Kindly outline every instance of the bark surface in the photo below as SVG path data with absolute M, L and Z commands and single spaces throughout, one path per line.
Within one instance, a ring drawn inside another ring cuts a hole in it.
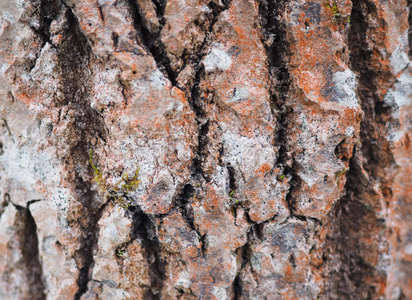
M 412 130 L 411 1 L 399 0 L 76 0 L 0 0 L 0 299 L 412 299 Z

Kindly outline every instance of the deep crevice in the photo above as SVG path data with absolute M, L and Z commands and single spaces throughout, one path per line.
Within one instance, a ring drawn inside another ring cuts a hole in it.
M 171 63 L 166 50 L 165 46 L 162 42 L 160 36 L 160 32 L 151 32 L 144 24 L 142 11 L 137 1 L 132 0 L 128 0 L 129 5 L 134 19 L 134 26 L 137 31 L 139 35 L 138 40 L 149 52 L 152 56 L 156 62 L 158 68 L 169 80 L 173 86 L 178 86 L 176 81 L 177 75 L 171 67 Z M 154 1 L 156 8 L 156 13 L 161 14 L 158 18 L 163 19 L 164 8 L 162 8 L 163 2 L 161 1 Z M 160 23 L 162 24 L 162 20 Z
M 10 197 L 9 193 L 4 193 L 2 201 L 0 203 L 0 217 L 1 217 L 7 207 L 10 203 Z
M 46 299 L 46 293 L 42 266 L 39 254 L 39 243 L 37 233 L 37 226 L 29 208 L 29 202 L 26 207 L 13 204 L 16 208 L 18 212 L 17 213 L 16 219 L 18 223 L 18 235 L 21 239 L 19 244 L 22 255 L 22 262 L 25 267 L 25 272 L 29 289 L 29 292 L 31 299 L 38 300 Z
M 348 162 L 349 160 L 349 150 L 350 144 L 348 143 L 347 142 L 345 137 L 335 148 L 334 153 L 337 158 L 345 162 Z
M 284 173 L 287 174 L 291 174 L 291 178 L 289 182 L 289 189 L 285 199 L 289 210 L 290 215 L 293 216 L 298 217 L 295 215 L 296 205 L 296 199 L 294 198 L 295 192 L 299 191 L 300 187 L 301 189 L 302 182 L 301 178 L 297 175 L 297 167 L 295 162 L 292 164 L 294 164 L 293 168 L 290 168 L 286 167 Z
M 334 222 L 330 224 L 331 230 L 326 239 L 324 248 L 327 255 L 323 255 L 324 264 L 328 263 L 328 258 L 332 257 L 331 261 L 333 266 L 327 275 L 328 279 L 327 289 L 325 291 L 325 296 L 333 298 L 337 295 L 343 296 L 344 295 L 352 299 L 356 299 L 367 293 L 367 299 L 375 298 L 377 291 L 377 285 L 369 283 L 377 283 L 385 280 L 379 272 L 372 266 L 367 263 L 362 256 L 362 251 L 365 247 L 363 241 L 366 237 L 366 244 L 371 244 L 370 239 L 375 239 L 374 243 L 378 243 L 376 239 L 378 234 L 384 228 L 385 224 L 379 221 L 379 218 L 374 211 L 362 202 L 365 194 L 373 194 L 373 188 L 369 186 L 365 187 L 363 182 L 360 180 L 362 169 L 361 163 L 358 156 L 359 154 L 355 147 L 354 154 L 349 162 L 350 166 L 347 176 L 347 181 L 345 185 L 346 193 L 335 205 L 330 213 L 330 217 Z M 370 255 L 377 255 L 377 249 L 370 249 Z
M 39 13 L 40 17 L 39 19 L 40 23 L 37 28 L 33 26 L 29 23 L 29 27 L 36 33 L 43 43 L 42 48 L 44 44 L 49 43 L 53 48 L 54 46 L 51 40 L 50 35 L 50 26 L 53 20 L 57 18 L 60 9 L 60 5 L 59 1 L 53 0 L 40 0 L 39 5 Z
M 145 250 L 147 258 L 147 261 L 150 267 L 149 273 L 151 285 L 144 295 L 144 299 L 161 299 L 161 293 L 166 277 L 165 271 L 166 263 L 163 259 L 161 253 L 161 246 L 157 236 L 157 231 L 153 220 L 153 216 L 148 215 L 143 212 L 139 206 L 130 206 L 129 209 L 132 215 L 132 222 L 131 239 L 130 243 L 137 239 L 141 241 L 142 246 Z
M 92 272 L 94 265 L 94 252 L 96 249 L 98 241 L 99 229 L 98 223 L 101 218 L 104 211 L 109 202 L 108 201 L 100 207 L 96 205 L 94 200 L 97 196 L 96 192 L 91 190 L 89 183 L 83 181 L 81 177 L 77 175 L 78 180 L 76 185 L 76 189 L 79 194 L 79 199 L 82 199 L 83 208 L 84 208 L 87 219 L 79 222 L 80 228 L 82 229 L 81 244 L 80 248 L 75 252 L 75 256 L 79 269 L 79 276 L 77 280 L 78 290 L 74 297 L 75 300 L 79 300 L 83 294 L 87 292 L 88 284 L 92 278 Z
M 377 10 L 373 3 L 367 0 L 353 0 L 353 5 L 351 17 L 351 25 L 349 35 L 349 47 L 351 52 L 349 61 L 350 67 L 358 76 L 358 89 L 357 93 L 364 115 L 361 124 L 360 137 L 362 154 L 365 158 L 364 168 L 373 177 L 381 171 L 389 167 L 394 164 L 394 159 L 390 150 L 390 146 L 386 134 L 387 127 L 389 123 L 396 124 L 391 116 L 391 108 L 385 105 L 379 91 L 384 88 L 389 88 L 396 80 L 388 67 L 376 65 L 376 58 L 370 45 L 371 39 L 368 35 L 371 29 L 367 19 L 377 19 Z M 380 82 L 384 82 L 385 86 L 376 86 Z
M 203 103 L 201 100 L 200 91 L 200 87 L 199 87 L 201 79 L 204 73 L 204 67 L 200 66 L 198 71 L 196 73 L 189 97 L 192 110 L 195 114 L 198 127 L 198 141 L 197 154 L 192 164 L 192 177 L 200 177 L 205 179 L 203 170 L 202 165 L 203 156 L 207 154 L 207 150 L 206 148 L 208 141 L 207 134 L 209 130 L 209 121 L 206 120 L 206 114 Z
M 183 188 L 179 194 L 174 198 L 173 203 L 173 208 L 178 209 L 189 228 L 191 230 L 195 231 L 199 239 L 199 243 L 201 244 L 201 249 L 203 257 L 205 255 L 207 243 L 206 238 L 206 234 L 202 235 L 198 229 L 195 225 L 194 219 L 194 213 L 191 205 L 192 201 L 192 197 L 195 195 L 196 191 L 195 187 L 191 184 L 184 184 Z
M 250 265 L 251 255 L 251 251 L 249 241 L 245 244 L 245 245 L 238 249 L 238 257 L 240 257 L 240 266 L 238 270 L 235 278 L 232 285 L 233 287 L 234 296 L 234 300 L 242 299 L 241 298 L 244 292 L 243 288 L 242 277 L 241 279 L 242 272 L 245 267 L 249 262 Z
M 206 37 L 198 48 L 198 51 L 189 51 L 188 52 L 186 48 L 183 55 L 183 64 L 179 71 L 184 70 L 187 65 L 191 65 L 195 66 L 195 78 L 198 77 L 198 73 L 201 69 L 200 63 L 203 58 L 206 54 L 207 47 L 209 40 L 210 34 L 212 34 L 214 25 L 216 24 L 221 13 L 229 9 L 231 4 L 232 0 L 224 0 L 218 4 L 211 0 L 207 5 L 211 11 L 210 16 L 210 22 L 206 28 L 200 24 L 197 25 L 206 31 Z
M 202 166 L 204 159 L 207 155 L 208 151 L 207 147 L 209 138 L 208 139 L 209 127 L 209 121 L 204 122 L 206 123 L 200 124 L 199 123 L 198 145 L 197 154 L 196 158 L 194 162 L 195 172 L 206 180 L 206 182 L 210 182 L 210 178 L 203 170 L 203 166 Z
M 205 257 L 207 249 L 208 244 L 207 237 L 207 233 L 205 233 L 202 235 L 201 236 L 199 232 L 198 231 L 198 235 L 200 235 L 201 252 L 203 257 Z
M 279 163 L 285 164 L 287 160 L 286 151 L 287 153 L 287 147 L 285 143 L 287 140 L 287 134 L 288 118 L 292 113 L 291 109 L 287 105 L 288 95 L 291 82 L 288 64 L 288 59 L 290 50 L 289 42 L 286 35 L 286 23 L 282 19 L 282 13 L 286 10 L 287 0 L 278 1 L 276 0 L 263 0 L 259 6 L 259 12 L 261 20 L 262 31 L 262 42 L 265 47 L 267 55 L 269 72 L 273 81 L 271 95 L 271 105 L 274 116 L 277 116 L 277 135 L 276 142 L 280 145 L 279 154 Z
M 87 96 L 88 90 L 87 84 L 89 75 L 89 70 L 88 66 L 90 59 L 91 48 L 86 38 L 81 31 L 80 26 L 76 18 L 70 8 L 66 7 L 63 9 L 67 23 L 64 35 L 64 39 L 59 46 L 57 54 L 59 59 L 59 64 L 61 71 L 63 81 L 62 84 L 62 90 L 64 97 L 61 102 L 61 104 L 66 105 L 71 102 L 74 103 L 84 103 Z
M 209 24 L 205 38 L 199 48 L 193 55 L 189 55 L 188 59 L 184 60 L 183 65 L 181 69 L 184 69 L 186 65 L 191 64 L 195 66 L 194 69 L 195 74 L 194 76 L 186 88 L 186 96 L 189 101 L 190 107 L 195 114 L 198 127 L 198 139 L 197 154 L 192 164 L 192 177 L 197 178 L 202 178 L 208 182 L 211 180 L 203 171 L 202 164 L 207 153 L 208 137 L 207 137 L 209 130 L 210 122 L 207 118 L 207 113 L 204 107 L 204 102 L 201 95 L 200 83 L 206 74 L 204 67 L 200 62 L 206 54 L 207 46 L 209 41 L 209 37 L 213 32 L 213 28 L 218 20 L 219 15 L 230 7 L 231 1 L 222 1 L 221 6 L 211 1 L 208 5 L 212 12 L 211 20 Z
M 157 17 L 161 26 L 163 27 L 165 23 L 164 14 L 166 8 L 167 2 L 167 0 L 152 0 L 152 2 L 154 5 Z
M 292 216 L 291 214 L 291 217 L 305 222 L 308 223 L 308 221 L 312 221 L 314 223 L 319 226 L 322 226 L 323 224 L 319 219 L 312 217 L 308 217 L 306 216 L 293 214 Z
M 89 105 L 87 101 L 88 93 L 88 87 L 87 85 L 89 76 L 88 67 L 91 57 L 91 49 L 86 38 L 82 33 L 77 20 L 70 9 L 68 7 L 65 12 L 67 20 L 66 37 L 59 48 L 58 56 L 62 70 L 65 74 L 64 87 L 64 99 L 60 104 L 65 105 L 73 112 L 71 118 L 72 130 L 78 138 L 70 141 L 70 158 L 76 162 L 73 167 L 76 180 L 75 183 L 75 189 L 78 194 L 78 198 L 83 207 L 82 211 L 83 217 L 79 220 L 79 224 L 82 231 L 81 244 L 80 249 L 76 251 L 76 261 L 79 267 L 78 290 L 75 295 L 75 299 L 80 299 L 83 294 L 87 291 L 89 282 L 90 282 L 94 265 L 94 259 L 93 254 L 97 246 L 98 236 L 99 232 L 98 227 L 98 223 L 105 206 L 98 203 L 98 193 L 92 190 L 92 185 L 90 181 L 91 176 L 85 179 L 79 166 L 89 166 L 88 157 L 89 151 L 92 147 L 91 140 L 97 137 L 105 143 L 108 130 L 101 116 L 93 109 Z M 92 173 L 90 166 L 88 171 Z
M 269 72 L 272 79 L 271 90 L 271 105 L 272 113 L 276 120 L 276 124 L 275 146 L 279 146 L 276 164 L 281 171 L 277 178 L 290 178 L 289 183 L 289 190 L 286 197 L 286 201 L 291 216 L 294 215 L 295 206 L 294 193 L 300 189 L 301 183 L 301 178 L 297 175 L 298 167 L 294 160 L 295 153 L 293 153 L 289 140 L 289 129 L 292 125 L 294 113 L 292 108 L 288 103 L 288 97 L 291 81 L 288 64 L 288 58 L 290 55 L 290 47 L 286 32 L 286 24 L 282 17 L 283 12 L 286 10 L 288 1 L 286 0 L 279 1 L 275 0 L 263 0 L 259 6 L 259 12 L 261 20 L 262 32 L 262 42 L 265 47 L 267 55 Z
M 229 179 L 229 187 L 228 185 L 229 194 L 230 198 L 233 194 L 237 189 L 237 187 L 235 175 L 235 169 L 229 164 L 228 163 L 227 167 Z
M 258 243 L 263 240 L 264 236 L 263 235 L 264 224 L 270 221 L 259 224 L 253 223 L 249 228 L 247 235 L 247 242 L 240 248 L 236 249 L 236 253 L 238 257 L 238 265 L 241 264 L 237 271 L 235 278 L 232 284 L 233 291 L 235 300 L 242 299 L 242 296 L 245 292 L 243 287 L 242 276 L 242 272 L 246 266 L 251 264 L 252 252 L 253 252 L 252 248 L 255 243 Z M 247 216 L 248 220 L 250 218 Z M 253 270 L 253 268 L 250 269 Z
M 353 149 L 353 155 L 349 160 L 349 169 L 346 175 L 345 194 L 335 205 L 330 214 L 330 218 L 334 220 L 330 225 L 330 231 L 325 242 L 325 252 L 330 254 L 324 256 L 325 264 L 331 255 L 334 266 L 328 272 L 328 288 L 325 292 L 325 296 L 330 297 L 341 295 L 353 299 L 361 297 L 370 299 L 380 297 L 378 282 L 386 282 L 386 276 L 378 271 L 376 267 L 366 263 L 361 250 L 367 245 L 374 244 L 374 247 L 368 247 L 369 256 L 379 255 L 380 234 L 386 230 L 386 226 L 374 209 L 369 207 L 366 199 L 376 196 L 373 186 L 374 177 L 379 176 L 387 168 L 393 165 L 393 159 L 386 136 L 386 125 L 392 121 L 390 107 L 384 105 L 379 92 L 378 79 L 389 79 L 385 82 L 390 86 L 393 82 L 391 72 L 383 66 L 376 65 L 374 54 L 370 42 L 376 42 L 368 36 L 372 32 L 368 21 L 378 18 L 376 8 L 373 3 L 367 0 L 352 0 L 351 25 L 349 33 L 350 67 L 358 76 L 358 88 L 357 93 L 364 115 L 361 123 L 359 148 L 355 145 Z M 340 159 L 348 161 L 347 146 L 344 139 L 335 149 L 335 155 Z M 370 175 L 369 181 L 362 173 L 366 171 Z
M 196 232 L 196 228 L 194 224 L 194 214 L 191 205 L 191 199 L 194 194 L 195 190 L 193 186 L 190 184 L 186 184 L 183 188 L 181 192 L 176 198 L 173 205 L 174 207 L 178 208 L 181 213 L 182 216 L 191 230 L 195 230 Z
M 61 16 L 66 20 L 61 42 L 53 47 L 57 50 L 58 64 L 61 80 L 60 88 L 62 96 L 55 99 L 55 106 L 59 108 L 66 107 L 69 113 L 60 117 L 69 119 L 69 124 L 67 130 L 67 142 L 69 146 L 69 155 L 61 159 L 70 167 L 75 179 L 73 183 L 79 201 L 82 205 L 82 216 L 77 220 L 82 232 L 80 247 L 75 253 L 75 257 L 79 270 L 79 276 L 77 280 L 78 290 L 73 299 L 79 299 L 87 290 L 94 264 L 93 253 L 97 245 L 98 233 L 98 222 L 105 206 L 97 203 L 98 196 L 96 192 L 92 190 L 90 180 L 91 176 L 83 177 L 84 166 L 89 166 L 88 159 L 88 154 L 91 147 L 91 140 L 96 137 L 105 142 L 108 131 L 102 118 L 95 110 L 91 108 L 87 100 L 89 89 L 88 85 L 90 74 L 89 64 L 92 58 L 92 51 L 87 39 L 83 34 L 77 19 L 69 7 L 59 0 L 42 0 L 39 9 L 41 24 L 39 31 L 41 37 L 52 45 L 50 33 L 50 25 L 53 20 Z
M 292 252 L 289 257 L 289 261 L 294 269 L 297 267 L 296 262 L 294 255 L 294 253 Z
M 408 31 L 409 53 L 408 51 L 409 60 L 412 60 L 412 0 L 408 0 L 409 13 L 408 18 L 409 27 Z

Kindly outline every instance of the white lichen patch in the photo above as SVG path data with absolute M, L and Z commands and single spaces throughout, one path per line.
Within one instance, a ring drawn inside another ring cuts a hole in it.
M 407 53 L 401 48 L 397 48 L 392 54 L 390 58 L 390 62 L 394 73 L 397 74 L 399 73 L 408 65 L 409 61 Z
M 48 153 L 44 152 L 37 152 L 30 148 L 22 145 L 20 148 L 13 147 L 5 151 L 4 155 L 0 157 L 0 163 L 4 168 L 7 185 L 13 193 L 11 196 L 12 200 L 16 204 L 24 206 L 27 201 L 43 198 L 43 195 L 38 191 L 39 185 L 49 185 L 60 181 L 60 175 L 56 163 Z
M 149 79 L 150 83 L 150 85 L 154 88 L 158 90 L 163 90 L 165 85 L 167 84 L 167 80 L 160 70 L 156 69 L 152 74 Z
M 336 98 L 339 103 L 347 107 L 354 108 L 359 106 L 358 101 L 356 95 L 356 90 L 357 86 L 356 75 L 349 69 L 344 70 L 346 71 L 341 72 L 337 72 L 333 75 L 334 89 L 336 93 Z
M 393 52 L 389 59 L 392 67 L 393 73 L 396 75 L 406 68 L 409 62 L 409 59 L 407 54 L 408 48 L 408 30 L 406 30 L 397 40 L 399 44 Z
M 398 79 L 393 88 L 388 91 L 383 101 L 388 105 L 392 107 L 394 117 L 399 117 L 399 110 L 402 106 L 411 105 L 412 103 L 412 77 L 409 73 L 405 72 L 406 73 L 401 74 Z
M 255 175 L 255 170 L 266 164 L 274 165 L 274 160 L 275 154 L 272 146 L 266 141 L 266 144 L 262 143 L 265 141 L 258 141 L 255 139 L 249 138 L 235 134 L 227 130 L 223 135 L 224 146 L 227 157 L 227 160 L 232 166 L 240 168 L 246 180 Z M 253 156 L 249 153 L 256 153 Z
M 396 132 L 392 132 L 387 138 L 388 141 L 396 143 L 398 142 L 404 137 L 405 133 L 404 131 L 394 131 Z
M 226 288 L 220 287 L 214 287 L 212 291 L 213 295 L 219 300 L 225 300 L 229 299 L 228 297 Z
M 239 87 L 241 88 L 234 88 L 232 95 L 229 101 L 228 101 L 229 103 L 234 102 L 243 101 L 241 100 L 246 100 L 250 97 L 250 93 L 248 89 L 244 87 Z
M 174 286 L 177 288 L 190 288 L 191 284 L 190 275 L 188 272 L 184 271 L 182 271 L 179 275 Z
M 349 137 L 353 137 L 355 131 L 353 126 L 348 126 L 345 130 L 345 135 Z
M 232 64 L 232 60 L 230 56 L 225 50 L 218 46 L 218 47 L 211 48 L 213 49 L 206 56 L 203 61 L 203 62 L 206 72 L 210 72 L 214 71 L 218 69 L 224 71 L 228 70 L 231 64 Z
M 410 243 L 405 247 L 404 252 L 408 255 L 412 255 L 412 243 Z

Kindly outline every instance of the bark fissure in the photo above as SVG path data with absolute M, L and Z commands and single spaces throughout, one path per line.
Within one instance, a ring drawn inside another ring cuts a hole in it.
M 222 1 L 219 5 L 212 1 L 208 5 L 211 11 L 210 16 L 210 22 L 207 27 L 206 31 L 206 35 L 204 39 L 198 48 L 198 51 L 193 51 L 193 53 L 187 53 L 185 50 L 185 54 L 183 58 L 183 62 L 182 66 L 178 72 L 184 70 L 186 66 L 190 65 L 194 65 L 195 75 L 193 78 L 192 87 L 196 84 L 197 78 L 200 78 L 198 74 L 199 72 L 203 72 L 202 67 L 200 64 L 205 55 L 207 50 L 207 46 L 210 41 L 210 35 L 213 34 L 213 29 L 218 20 L 220 15 L 225 11 L 228 10 L 231 4 L 232 0 L 225 0 L 227 1 Z
M 278 163 L 286 166 L 289 159 L 287 145 L 287 131 L 290 117 L 293 113 L 288 105 L 288 95 L 291 83 L 288 65 L 289 47 L 289 42 L 286 35 L 286 25 L 282 19 L 282 13 L 286 10 L 287 0 L 280 1 L 272 0 L 263 0 L 259 6 L 259 12 L 263 31 L 262 34 L 262 42 L 266 50 L 268 62 L 269 73 L 272 79 L 271 94 L 271 106 L 273 115 L 276 117 L 276 123 L 277 129 L 275 142 L 279 147 Z
M 76 251 L 75 258 L 79 268 L 79 275 L 77 280 L 78 290 L 73 298 L 77 300 L 87 291 L 89 282 L 92 280 L 92 273 L 94 265 L 94 252 L 97 247 L 99 232 L 99 228 L 98 223 L 109 201 L 108 201 L 96 210 L 94 202 L 96 198 L 96 192 L 91 190 L 90 184 L 81 180 L 81 177 L 76 187 L 80 193 L 79 198 L 84 200 L 83 205 L 85 211 L 84 215 L 87 220 L 86 222 L 80 222 L 80 228 L 82 229 L 81 244 L 79 250 Z
M 208 4 L 212 11 L 212 17 L 205 38 L 200 46 L 198 51 L 196 51 L 194 56 L 189 56 L 189 59 L 184 60 L 182 69 L 184 69 L 186 65 L 191 64 L 194 66 L 195 74 L 189 84 L 184 89 L 191 108 L 195 115 L 198 128 L 198 138 L 196 156 L 192 164 L 192 179 L 196 182 L 203 180 L 209 183 L 210 179 L 203 171 L 202 165 L 204 158 L 207 154 L 208 137 L 210 122 L 207 116 L 207 111 L 205 110 L 200 88 L 201 81 L 206 75 L 204 67 L 201 63 L 202 59 L 205 57 L 210 34 L 213 34 L 213 28 L 222 12 L 229 9 L 231 1 L 223 1 L 222 6 L 218 6 L 213 1 Z
M 364 113 L 360 129 L 360 143 L 354 146 L 353 155 L 349 161 L 349 169 L 346 175 L 345 194 L 336 204 L 329 217 L 335 220 L 326 241 L 326 248 L 325 263 L 329 262 L 327 257 L 331 258 L 335 268 L 328 274 L 329 278 L 328 288 L 325 292 L 326 296 L 341 295 L 351 298 L 375 298 L 380 292 L 378 282 L 386 282 L 386 273 L 379 271 L 378 267 L 367 262 L 362 249 L 367 245 L 370 256 L 378 256 L 385 243 L 380 240 L 387 230 L 387 226 L 379 215 L 380 208 L 367 202 L 369 197 L 382 198 L 373 187 L 377 181 L 382 181 L 383 185 L 391 185 L 391 182 L 386 182 L 385 171 L 392 166 L 394 161 L 386 134 L 387 125 L 393 123 L 390 107 L 385 104 L 379 91 L 384 87 L 378 86 L 378 79 L 387 78 L 386 83 L 388 88 L 393 85 L 394 81 L 389 69 L 382 65 L 377 64 L 375 55 L 370 45 L 371 33 L 374 29 L 370 27 L 370 21 L 377 18 L 377 8 L 373 3 L 367 0 L 353 0 L 349 38 L 350 55 L 349 60 L 350 67 L 358 76 L 358 86 L 357 95 Z M 391 191 L 386 191 L 382 189 L 384 197 L 390 195 Z M 338 146 L 334 155 L 341 156 Z M 381 41 L 372 41 L 376 43 Z
M 229 164 L 227 164 L 226 168 L 227 168 L 229 180 L 228 185 L 228 191 L 229 197 L 232 197 L 237 189 L 237 185 L 235 175 L 235 169 Z
M 98 224 L 104 207 L 97 203 L 98 195 L 92 188 L 91 176 L 83 178 L 83 168 L 89 166 L 88 159 L 89 149 L 91 149 L 91 140 L 96 137 L 105 142 L 108 130 L 102 118 L 88 103 L 90 69 L 89 65 L 92 58 L 92 51 L 87 39 L 82 32 L 79 24 L 71 9 L 63 1 L 53 0 L 43 0 L 40 6 L 40 17 L 41 21 L 40 34 L 45 40 L 53 45 L 50 39 L 50 23 L 60 15 L 64 17 L 66 23 L 64 28 L 63 39 L 58 45 L 54 45 L 57 53 L 59 68 L 62 75 L 61 87 L 62 97 L 55 100 L 55 106 L 61 108 L 67 108 L 66 114 L 62 115 L 60 119 L 69 119 L 68 137 L 77 137 L 69 139 L 69 156 L 61 158 L 72 170 L 75 175 L 74 187 L 79 201 L 83 207 L 79 221 L 79 225 L 82 232 L 79 249 L 75 253 L 75 259 L 79 269 L 79 275 L 77 281 L 78 289 L 73 299 L 79 299 L 87 290 L 91 276 L 94 263 L 93 252 L 97 246 L 98 232 Z M 72 165 L 74 160 L 77 165 Z
M 173 207 L 178 208 L 183 218 L 186 222 L 190 229 L 193 230 L 197 231 L 197 230 L 194 224 L 194 215 L 193 210 L 191 206 L 192 201 L 191 200 L 195 192 L 195 191 L 194 187 L 190 184 L 186 184 L 182 189 L 182 190 L 177 196 L 174 201 Z M 199 236 L 200 238 L 200 234 L 198 232 Z
M 164 14 L 166 8 L 167 2 L 167 0 L 152 0 L 152 2 L 154 5 L 157 17 L 162 27 L 163 27 L 165 23 Z
M 377 14 L 375 5 L 366 0 L 354 0 L 351 18 L 351 28 L 349 34 L 349 47 L 351 52 L 350 59 L 350 67 L 358 76 L 358 96 L 364 116 L 361 122 L 360 138 L 361 144 L 361 153 L 366 159 L 363 166 L 370 175 L 379 174 L 378 170 L 386 168 L 394 162 L 393 157 L 389 148 L 389 143 L 386 136 L 386 127 L 389 122 L 393 123 L 394 121 L 391 116 L 391 108 L 384 103 L 382 97 L 378 92 L 381 87 L 376 86 L 378 78 L 386 78 L 387 89 L 397 80 L 391 75 L 390 70 L 382 66 L 378 66 L 382 69 L 378 70 L 374 65 L 373 50 L 368 46 L 369 33 L 371 29 L 367 18 L 375 19 Z
M 38 27 L 33 26 L 29 22 L 29 26 L 40 39 L 43 43 L 42 47 L 47 43 L 54 47 L 55 47 L 51 40 L 50 29 L 51 22 L 57 18 L 59 10 L 59 1 L 53 0 L 41 0 L 39 3 L 39 13 L 40 17 L 39 19 L 40 23 Z
M 408 21 L 409 25 L 408 36 L 409 47 L 409 51 L 408 55 L 410 60 L 412 60 L 412 0 L 408 0 L 408 6 L 409 10 Z
M 244 288 L 242 278 L 242 273 L 246 267 L 250 267 L 253 276 L 257 279 L 256 275 L 251 265 L 251 260 L 253 251 L 252 248 L 255 244 L 259 244 L 263 239 L 263 231 L 264 225 L 270 222 L 271 220 L 265 222 L 260 224 L 254 223 L 250 219 L 247 215 L 248 222 L 253 224 L 249 228 L 247 235 L 247 242 L 242 247 L 238 248 L 235 252 L 238 258 L 238 266 L 237 273 L 233 282 L 232 285 L 234 295 L 234 299 L 243 299 L 242 295 L 246 294 Z
M 193 196 L 195 195 L 196 191 L 192 184 L 185 184 L 182 189 L 180 193 L 174 198 L 173 208 L 178 209 L 183 218 L 190 229 L 196 232 L 198 238 L 201 245 L 202 256 L 206 255 L 205 254 L 206 248 L 206 244 L 205 240 L 207 235 L 202 235 L 198 229 L 195 224 L 195 218 L 192 206 L 191 207 Z
M 294 169 L 285 168 L 285 173 L 291 176 L 291 178 L 289 181 L 289 189 L 285 199 L 288 207 L 289 212 L 291 216 L 297 216 L 295 215 L 296 205 L 296 201 L 294 197 L 295 192 L 299 190 L 301 186 L 302 181 L 298 175 L 296 175 L 296 171 L 288 171 Z
M 380 276 L 374 268 L 374 267 L 367 263 L 363 257 L 361 252 L 363 248 L 362 240 L 366 234 L 370 238 L 375 238 L 377 228 L 382 231 L 384 225 L 377 216 L 375 211 L 362 202 L 363 195 L 365 188 L 365 181 L 362 174 L 362 167 L 356 149 L 350 161 L 350 166 L 347 175 L 347 181 L 345 185 L 346 193 L 336 204 L 334 208 L 331 212 L 331 217 L 334 221 L 334 228 L 328 236 L 326 242 L 326 253 L 334 253 L 329 255 L 324 256 L 324 263 L 329 263 L 328 257 L 333 257 L 333 263 L 335 266 L 330 274 L 328 288 L 326 291 L 326 296 L 337 295 L 345 295 L 354 299 L 366 294 L 368 299 L 374 297 L 377 291 L 375 285 L 368 285 L 368 282 L 379 282 L 378 278 L 371 280 L 373 277 Z M 366 193 L 374 193 L 370 183 L 366 183 L 367 187 Z M 377 251 L 377 249 L 371 249 L 368 251 Z M 364 227 L 367 231 L 371 231 L 366 233 Z
M 145 299 L 161 299 L 161 293 L 166 277 L 165 271 L 166 263 L 162 257 L 161 245 L 158 239 L 156 227 L 153 219 L 154 217 L 144 213 L 139 206 L 130 206 L 129 210 L 132 214 L 132 228 L 130 237 L 131 237 L 130 243 L 137 239 L 141 241 L 142 245 L 146 253 L 146 258 L 149 265 L 150 283 L 151 283 L 150 287 L 145 294 Z
M 22 262 L 25 267 L 24 270 L 26 275 L 29 292 L 31 299 L 38 300 L 46 299 L 46 290 L 43 275 L 43 270 L 41 260 L 39 254 L 39 242 L 37 232 L 37 225 L 30 211 L 30 204 L 40 201 L 38 199 L 27 203 L 26 207 L 17 205 L 11 202 L 17 210 L 18 230 L 17 234 L 20 238 L 19 244 L 22 255 Z
M 289 129 L 294 117 L 294 113 L 289 103 L 289 93 L 291 81 L 288 65 L 288 57 L 290 56 L 289 43 L 286 34 L 286 23 L 282 19 L 282 15 L 286 9 L 288 1 L 265 0 L 260 3 L 259 8 L 260 19 L 262 26 L 262 42 L 265 47 L 267 55 L 269 72 L 271 79 L 271 107 L 272 113 L 276 121 L 275 146 L 278 147 L 278 154 L 276 164 L 281 170 L 280 176 L 289 179 L 289 190 L 286 197 L 286 201 L 290 213 L 293 217 L 295 208 L 294 199 L 294 192 L 300 189 L 301 180 L 297 173 L 297 165 L 294 161 L 294 155 L 289 144 Z
M 193 178 L 199 177 L 205 179 L 202 167 L 202 160 L 207 142 L 207 134 L 209 130 L 209 123 L 206 119 L 206 113 L 203 107 L 200 97 L 200 86 L 199 88 L 201 78 L 204 71 L 204 67 L 200 67 L 195 76 L 193 86 L 192 86 L 189 99 L 190 99 L 190 104 L 192 109 L 195 114 L 198 127 L 198 132 L 197 153 L 192 165 L 193 170 L 192 175 Z
M 2 201 L 0 203 L 0 217 L 1 217 L 7 207 L 10 203 L 10 195 L 8 193 L 4 193 Z
M 134 26 L 139 35 L 138 36 L 138 41 L 147 49 L 154 59 L 159 69 L 169 80 L 173 86 L 178 86 L 176 81 L 177 75 L 172 69 L 170 60 L 167 54 L 165 46 L 162 42 L 160 37 L 160 33 L 161 29 L 157 32 L 152 32 L 144 25 L 143 18 L 144 18 L 138 3 L 132 0 L 128 0 L 134 21 Z M 159 15 L 163 10 L 159 8 L 155 11 L 159 11 Z M 161 19 L 164 17 L 161 15 Z

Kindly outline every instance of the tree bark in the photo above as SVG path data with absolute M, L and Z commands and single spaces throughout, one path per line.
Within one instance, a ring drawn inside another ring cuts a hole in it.
M 0 2 L 0 266 L 0 299 L 412 299 L 412 134 L 411 1 L 345 0 L 152 0 L 12 0 Z

